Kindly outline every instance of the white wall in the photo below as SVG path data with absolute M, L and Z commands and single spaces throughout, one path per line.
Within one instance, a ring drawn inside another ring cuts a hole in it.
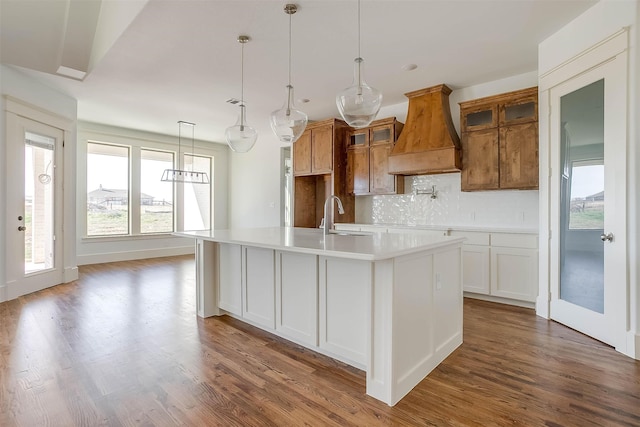
M 5 96 L 9 96 L 34 107 L 69 120 L 73 123 L 68 140 L 65 141 L 64 160 L 65 167 L 64 182 L 65 188 L 71 189 L 75 188 L 75 172 L 76 132 L 75 126 L 77 114 L 77 104 L 76 100 L 56 91 L 14 68 L 0 65 L 0 113 L 0 206 L 3 206 L 0 210 L 0 253 L 0 289 L 6 284 L 6 272 L 5 237 L 7 220 L 5 207 L 7 202 L 6 187 L 12 178 L 5 175 L 6 149 L 7 142 L 5 116 Z M 67 215 L 65 210 L 64 224 L 65 230 L 64 253 L 64 271 L 75 271 L 76 267 L 75 238 L 75 209 Z M 64 197 L 64 206 L 75 206 L 75 191 L 66 191 Z M 0 302 L 3 301 L 5 297 L 0 290 Z
M 395 195 L 391 196 L 356 196 L 356 223 L 389 223 L 407 225 L 439 225 L 513 228 L 535 230 L 538 226 L 538 190 L 514 191 L 506 191 L 462 192 L 460 188 L 460 173 L 456 174 L 428 175 L 405 178 L 405 192 L 410 193 L 414 186 L 427 189 L 435 184 L 439 192 L 439 198 L 433 201 L 427 196 Z M 465 88 L 453 89 L 449 98 L 454 126 L 460 136 L 460 102 L 536 86 L 538 76 L 535 70 L 530 72 Z M 408 102 L 382 107 L 378 118 L 396 116 L 402 123 L 406 121 Z
M 628 117 L 627 176 L 627 232 L 629 279 L 629 305 L 627 316 L 629 327 L 628 354 L 640 359 L 640 197 L 640 128 L 638 124 L 638 113 L 640 105 L 640 55 L 637 50 L 640 45 L 640 33 L 637 28 L 640 21 L 640 9 L 638 0 L 628 0 L 610 1 L 602 0 L 559 31 L 539 44 L 539 74 L 542 75 L 561 65 L 566 61 L 625 27 L 629 27 Z M 542 241 L 548 237 L 548 216 L 540 212 L 540 237 Z M 541 270 L 541 278 L 545 277 L 544 272 Z M 543 161 L 543 155 L 541 150 L 541 165 Z
M 252 150 L 247 153 L 238 153 L 230 152 L 230 205 L 229 228 L 236 228 L 281 226 L 281 212 L 280 208 L 281 200 L 281 147 L 284 146 L 274 135 L 267 123 L 256 123 L 250 121 L 250 124 L 258 130 L 258 139 Z
M 183 238 L 168 235 L 156 236 L 106 237 L 85 238 L 84 203 L 85 199 L 79 195 L 86 194 L 86 185 L 84 179 L 86 175 L 86 141 L 91 140 L 125 144 L 134 140 L 144 146 L 146 142 L 150 148 L 177 149 L 177 137 L 103 125 L 94 123 L 78 122 L 78 166 L 77 170 L 79 179 L 77 183 L 78 202 L 76 208 L 78 220 L 76 224 L 78 265 L 88 264 L 193 253 L 194 249 L 193 239 Z M 229 150 L 225 144 L 196 140 L 194 144 L 197 151 L 214 156 L 214 172 L 212 178 L 214 203 L 213 228 L 228 228 L 229 194 L 229 167 Z

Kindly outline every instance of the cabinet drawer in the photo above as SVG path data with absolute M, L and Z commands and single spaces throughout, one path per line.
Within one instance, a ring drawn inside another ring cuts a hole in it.
M 497 233 L 491 233 L 491 246 L 508 247 L 515 248 L 538 249 L 538 239 L 537 235 L 527 234 L 519 234 Z
M 459 231 L 452 230 L 448 235 L 459 237 L 464 237 L 468 240 L 462 243 L 466 246 L 467 245 L 477 245 L 490 246 L 490 233 L 481 232 L 477 232 Z

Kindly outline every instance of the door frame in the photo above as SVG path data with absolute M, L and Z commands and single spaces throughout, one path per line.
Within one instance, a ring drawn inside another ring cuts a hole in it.
M 60 213 L 62 224 L 61 234 L 55 238 L 62 240 L 62 248 L 59 253 L 61 270 L 61 276 L 60 283 L 65 283 L 78 279 L 78 273 L 76 261 L 75 222 L 76 215 L 75 204 L 75 138 L 76 132 L 74 120 L 59 115 L 13 97 L 4 95 L 5 110 L 3 119 L 6 125 L 4 139 L 7 146 L 13 142 L 9 138 L 11 130 L 9 125 L 10 121 L 10 114 L 44 124 L 62 131 L 63 135 L 62 153 L 57 170 L 58 178 L 61 182 L 61 199 Z M 39 289 L 21 288 L 15 277 L 11 276 L 9 270 L 6 270 L 5 282 L 0 284 L 0 302 L 16 298 Z M 13 223 L 9 219 L 14 216 L 5 211 L 5 233 L 8 233 Z M 11 180 L 5 175 L 5 193 L 8 197 Z M 19 141 L 22 146 L 24 141 Z
M 560 147 L 550 143 L 555 140 L 551 134 L 559 128 L 551 123 L 551 91 L 560 85 L 595 70 L 604 65 L 614 68 L 617 75 L 615 93 L 617 97 L 615 101 L 621 110 L 614 118 L 615 124 L 608 129 L 616 133 L 609 136 L 615 138 L 626 153 L 628 145 L 628 104 L 626 100 L 628 89 L 628 30 L 625 28 L 541 76 L 539 81 L 540 141 L 540 219 L 539 236 L 540 240 L 539 293 L 536 303 L 536 312 L 540 317 L 550 318 L 552 295 L 559 283 L 560 235 L 559 201 L 560 197 L 559 177 L 561 173 L 559 166 L 551 162 L 558 157 L 553 155 Z M 619 270 L 615 278 L 614 299 L 615 314 L 612 323 L 614 339 L 612 343 L 617 351 L 631 355 L 627 342 L 627 326 L 630 317 L 629 306 L 629 285 L 627 235 L 627 190 L 626 157 L 623 152 L 621 164 L 616 166 L 615 177 L 616 188 L 615 197 L 615 209 L 619 209 L 625 220 L 615 228 L 616 244 L 623 255 L 616 262 L 616 266 Z

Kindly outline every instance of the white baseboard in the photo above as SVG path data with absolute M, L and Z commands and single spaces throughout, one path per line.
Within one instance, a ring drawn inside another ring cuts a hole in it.
M 77 280 L 79 276 L 78 269 L 77 265 L 76 267 L 67 267 L 64 269 L 63 276 L 63 283 L 68 283 Z
M 2 284 L 4 285 L 0 285 L 0 302 L 4 302 L 7 301 L 7 288 L 6 284 Z
M 506 298 L 492 296 L 467 292 L 463 292 L 464 297 L 465 297 L 487 301 L 517 306 L 525 308 L 534 309 L 535 307 L 535 303 L 531 302 L 517 300 Z
M 195 250 L 193 245 L 189 245 L 191 246 L 167 248 L 149 249 L 133 251 L 114 252 L 86 255 L 77 255 L 77 265 L 99 264 L 103 263 L 135 260 L 153 258 L 182 255 L 194 254 Z
M 640 360 L 640 334 L 636 333 L 632 331 L 628 331 L 627 336 L 626 351 L 621 352 L 628 356 L 637 360 Z

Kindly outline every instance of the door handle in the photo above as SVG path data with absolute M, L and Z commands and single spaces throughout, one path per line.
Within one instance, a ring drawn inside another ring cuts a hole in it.
M 606 234 L 602 233 L 600 237 L 603 242 L 607 241 L 612 242 L 614 237 L 615 236 L 611 233 Z
M 24 226 L 19 226 L 18 229 L 20 231 L 25 231 L 26 229 L 26 227 Z

